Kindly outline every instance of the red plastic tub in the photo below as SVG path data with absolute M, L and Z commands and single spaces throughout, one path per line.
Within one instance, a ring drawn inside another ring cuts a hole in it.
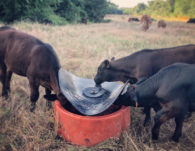
M 54 113 L 55 127 L 56 130 L 58 135 L 62 135 L 65 140 L 70 142 L 73 144 L 85 146 L 93 146 L 101 142 L 102 142 L 111 137 L 118 137 L 120 136 L 122 131 L 129 127 L 130 123 L 130 107 L 127 107 L 123 106 L 115 112 L 106 115 L 98 116 L 84 116 L 72 113 L 68 111 L 63 107 L 61 105 L 59 101 L 55 101 Z

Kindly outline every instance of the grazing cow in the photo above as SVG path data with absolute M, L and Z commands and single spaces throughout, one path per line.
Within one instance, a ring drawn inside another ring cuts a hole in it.
M 160 71 L 143 82 L 135 85 L 135 88 L 132 90 L 127 92 L 130 97 L 129 101 L 135 102 L 144 106 L 150 104 L 156 103 L 157 100 L 161 105 L 162 109 L 157 112 L 154 118 L 154 122 L 155 122 L 154 126 L 152 130 L 152 138 L 156 140 L 158 139 L 160 127 L 164 122 L 175 117 L 176 127 L 174 134 L 172 138 L 174 141 L 178 142 L 182 134 L 182 126 L 185 116 L 188 111 L 193 112 L 195 111 L 195 66 L 194 64 L 176 63 L 161 69 Z M 125 104 L 128 104 L 127 100 Z
M 60 90 L 59 86 L 58 73 L 59 68 L 60 70 L 60 65 L 58 59 L 54 50 L 49 44 L 45 43 L 34 37 L 25 33 L 18 31 L 13 28 L 6 26 L 0 27 L 0 76 L 2 84 L 2 96 L 7 98 L 10 90 L 10 83 L 12 72 L 22 76 L 26 76 L 29 81 L 31 106 L 29 110 L 34 111 L 36 102 L 39 96 L 39 92 L 38 90 L 40 85 L 44 87 L 46 92 L 46 96 L 51 96 L 51 91 L 52 89 L 61 101 L 63 96 Z
M 128 22 L 133 22 L 131 21 L 139 22 L 139 19 L 134 17 L 132 17 L 128 19 Z
M 164 20 L 160 20 L 159 22 L 158 20 L 158 28 L 166 28 L 166 22 Z
M 182 62 L 191 64 L 195 63 L 195 45 L 186 45 L 182 46 L 169 48 L 156 49 L 150 50 L 152 49 L 145 49 L 132 54 L 126 57 L 120 58 L 122 59 L 114 60 L 111 61 L 107 60 L 103 61 L 98 68 L 98 71 L 94 79 L 97 85 L 103 83 L 101 82 L 110 81 L 120 81 L 125 82 L 129 80 L 131 84 L 135 84 L 138 80 L 142 80 L 151 76 L 158 72 L 160 69 L 171 64 L 178 62 Z M 146 115 L 145 122 L 144 120 L 144 125 L 148 125 L 150 122 L 150 105 L 144 107 L 144 111 Z M 153 109 L 158 110 L 159 107 Z M 153 107 L 157 106 L 155 104 Z
M 142 24 L 142 28 L 144 31 L 148 30 L 152 23 L 152 18 L 148 15 L 143 15 L 141 18 L 140 23 Z
M 195 18 L 191 18 L 186 22 L 189 23 L 195 23 Z

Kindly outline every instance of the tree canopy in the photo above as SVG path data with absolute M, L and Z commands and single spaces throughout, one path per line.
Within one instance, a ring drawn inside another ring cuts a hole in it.
M 16 21 L 25 20 L 35 21 L 43 23 L 46 22 L 46 23 L 59 24 L 64 24 L 67 22 L 80 22 L 83 18 L 87 18 L 89 21 L 98 22 L 102 21 L 106 13 L 107 8 L 108 4 L 106 0 L 1 0 L 0 3 L 0 20 L 4 22 L 9 23 Z
M 83 17 L 89 21 L 94 22 L 101 22 L 106 14 L 127 14 L 140 15 L 147 14 L 155 16 L 170 17 L 168 16 L 182 17 L 186 17 L 195 18 L 195 0 L 153 0 L 149 1 L 147 5 L 143 3 L 140 3 L 133 8 L 127 8 L 119 9 L 118 6 L 106 0 L 0 0 L 0 21 L 7 23 L 11 23 L 15 21 L 27 20 L 34 21 L 42 23 L 48 23 L 62 25 L 68 23 L 66 22 L 73 23 L 81 22 Z
M 144 4 L 145 3 L 140 3 L 133 8 L 124 9 L 124 13 L 127 14 L 147 14 L 161 16 L 166 17 L 170 16 L 181 17 L 189 17 L 194 18 L 195 16 L 195 0 L 152 0 L 148 2 L 148 5 Z

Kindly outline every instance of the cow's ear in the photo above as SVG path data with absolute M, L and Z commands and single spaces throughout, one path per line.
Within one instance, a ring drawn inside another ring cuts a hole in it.
M 111 61 L 114 61 L 115 59 L 115 57 L 113 57 L 112 56 Z
M 104 64 L 106 68 L 110 68 L 110 64 L 109 60 L 105 60 L 104 63 Z

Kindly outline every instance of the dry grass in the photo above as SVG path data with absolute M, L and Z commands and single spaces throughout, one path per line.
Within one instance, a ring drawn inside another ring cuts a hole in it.
M 144 150 L 149 151 L 164 151 L 168 150 L 177 151 L 192 151 L 195 147 L 195 129 L 194 125 L 195 121 L 195 114 L 188 121 L 184 123 L 183 134 L 179 143 L 175 143 L 170 140 L 175 125 L 172 120 L 162 126 L 159 141 L 153 142 L 151 140 L 151 129 L 142 127 L 144 117 L 140 109 L 136 109 L 132 108 L 131 117 L 132 120 L 130 128 L 123 133 L 120 138 L 112 138 L 91 148 L 81 147 L 73 145 L 57 137 L 54 131 L 53 114 L 53 109 L 48 110 L 46 106 L 46 102 L 43 98 L 44 91 L 41 87 L 40 92 L 40 97 L 37 103 L 37 107 L 35 113 L 29 113 L 29 94 L 28 81 L 22 77 L 14 75 L 12 79 L 11 86 L 12 91 L 8 100 L 0 99 L 0 151 L 46 151 L 50 150 L 85 151 L 95 150 L 102 151 L 124 151 L 131 150 L 140 151 Z M 128 16 L 107 16 L 107 18 L 111 18 L 113 22 L 102 24 L 91 24 L 85 25 L 81 24 L 77 25 L 58 26 L 42 25 L 35 23 L 20 23 L 12 24 L 15 28 L 31 34 L 52 45 L 58 54 L 62 67 L 75 74 L 82 77 L 93 78 L 96 72 L 97 67 L 102 60 L 115 56 L 117 58 L 125 56 L 144 48 L 156 48 L 169 47 L 192 43 L 195 43 L 195 25 L 181 22 L 167 22 L 167 29 L 159 30 L 155 21 L 147 32 L 141 31 L 141 27 L 139 23 L 128 23 Z

